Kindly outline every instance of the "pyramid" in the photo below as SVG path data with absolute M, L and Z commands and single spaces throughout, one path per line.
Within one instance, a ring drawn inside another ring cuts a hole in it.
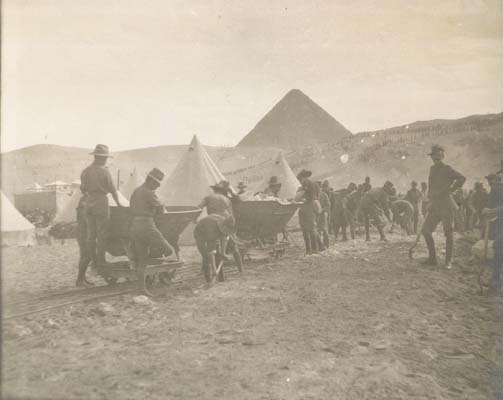
M 289 199 L 293 199 L 295 196 L 298 188 L 300 184 L 294 173 L 290 167 L 284 156 L 282 152 L 279 152 L 277 157 L 271 169 L 267 174 L 261 184 L 256 188 L 259 190 L 263 190 L 268 187 L 269 179 L 273 176 L 277 176 L 279 181 L 282 185 L 279 194 L 279 198 Z
M 76 210 L 82 194 L 80 190 L 74 190 L 73 194 L 66 201 L 60 211 L 56 215 L 53 221 L 54 224 L 63 223 L 72 223 L 77 221 Z M 129 206 L 129 201 L 118 191 L 117 193 L 120 201 L 123 206 Z M 112 194 L 107 194 L 109 205 L 110 207 L 116 206 L 116 204 L 111 195 Z
M 297 89 L 293 89 L 286 94 L 256 125 L 238 144 L 238 146 L 264 146 L 295 147 L 309 145 L 317 143 L 335 142 L 346 137 L 351 136 L 351 132 L 342 125 L 301 91 Z
M 197 136 L 194 136 L 187 151 L 182 157 L 171 174 L 166 181 L 162 183 L 158 191 L 159 196 L 165 205 L 170 206 L 197 206 L 205 196 L 212 193 L 210 186 L 217 183 L 225 178 L 198 140 Z
M 14 206 L 4 194 L 0 191 L 1 195 L 0 199 L 1 203 L 1 246 L 24 246 L 36 244 L 35 239 L 35 226 L 30 223 Z
M 134 190 L 142 184 L 144 180 L 140 175 L 137 170 L 138 169 L 134 168 L 133 172 L 129 175 L 126 181 L 120 190 L 123 195 L 129 200 Z

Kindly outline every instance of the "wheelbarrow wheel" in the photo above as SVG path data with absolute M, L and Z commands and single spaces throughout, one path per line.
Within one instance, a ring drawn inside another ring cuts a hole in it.
M 242 263 L 242 258 L 240 253 L 238 249 L 235 249 L 233 253 L 234 260 L 238 269 L 238 270 L 241 274 L 243 270 Z
M 152 289 L 154 285 L 155 281 L 155 277 L 153 276 L 148 275 L 146 276 L 145 277 L 145 285 L 148 290 Z
M 172 281 L 176 273 L 176 270 L 172 270 L 174 271 L 167 272 L 163 272 L 159 273 L 159 279 L 160 283 L 167 286 L 173 283 L 172 282 Z
M 105 279 L 106 283 L 111 286 L 116 285 L 117 283 L 118 278 L 111 276 L 106 276 Z

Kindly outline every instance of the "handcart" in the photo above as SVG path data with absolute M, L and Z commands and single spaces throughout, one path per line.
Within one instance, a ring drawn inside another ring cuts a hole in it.
M 144 273 L 146 285 L 151 287 L 157 278 L 163 284 L 169 284 L 174 276 L 176 271 L 183 263 L 179 255 L 178 239 L 187 226 L 198 217 L 202 210 L 196 207 L 177 206 L 165 207 L 165 213 L 158 215 L 153 219 L 164 237 L 171 245 L 176 253 L 170 257 L 163 257 L 158 249 L 150 248 Z M 135 265 L 135 259 L 129 231 L 132 218 L 128 207 L 112 207 L 107 253 L 115 258 L 120 257 L 118 261 L 107 262 L 107 265 L 98 267 L 97 273 L 104 278 L 108 284 L 115 284 L 120 277 L 129 280 L 137 280 Z
M 236 220 L 236 233 L 239 241 L 243 243 L 246 249 L 254 247 L 268 253 L 270 258 L 279 258 L 285 253 L 286 249 L 290 244 L 290 239 L 286 227 L 288 223 L 302 203 L 291 202 L 285 203 L 273 200 L 257 201 L 243 201 L 239 202 L 234 205 L 234 212 Z M 245 249 L 243 257 L 249 256 Z M 281 238 L 277 239 L 280 234 Z

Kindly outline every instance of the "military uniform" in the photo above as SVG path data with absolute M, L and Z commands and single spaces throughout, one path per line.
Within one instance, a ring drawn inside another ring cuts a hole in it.
M 385 224 L 381 214 L 384 214 L 390 220 L 389 205 L 389 196 L 384 188 L 375 188 L 377 189 L 372 189 L 364 194 L 360 203 L 360 210 L 364 218 L 366 240 L 370 241 L 370 220 L 375 225 L 379 232 L 381 240 L 385 240 L 385 237 L 383 229 Z
M 420 190 L 416 187 L 412 187 L 406 194 L 405 198 L 413 207 L 413 221 L 412 219 L 413 227 L 413 233 L 416 234 L 418 225 L 419 215 L 420 210 L 423 196 Z
M 318 231 L 320 235 L 323 240 L 323 244 L 325 248 L 329 248 L 329 238 L 328 229 L 331 203 L 328 195 L 323 189 L 320 193 L 320 203 L 322 211 L 318 217 L 317 225 Z
M 399 224 L 401 228 L 406 231 L 407 235 L 411 234 L 413 230 L 412 227 L 415 215 L 416 210 L 410 202 L 406 200 L 396 200 L 391 203 L 391 208 L 393 215 L 393 221 Z
M 198 207 L 202 209 L 202 208 L 206 207 L 208 216 L 216 221 L 222 235 L 227 236 L 234 232 L 235 226 L 235 222 L 232 210 L 232 205 L 230 199 L 222 194 L 215 193 L 205 197 Z
M 444 234 L 446 238 L 446 266 L 450 267 L 453 250 L 453 225 L 456 209 L 451 193 L 457 189 L 462 187 L 466 179 L 464 176 L 445 163 L 440 161 L 432 166 L 431 166 L 428 180 L 429 194 L 428 198 L 430 202 L 429 210 L 423 225 L 423 233 L 429 252 L 429 263 L 436 264 L 436 253 L 432 234 L 436 229 L 441 221 L 443 225 Z M 430 156 L 437 152 L 441 153 L 443 158 L 443 148 L 437 146 L 433 146 Z
M 347 224 L 350 228 L 351 239 L 355 239 L 355 233 L 357 221 L 357 213 L 361 199 L 363 195 L 362 191 L 358 190 L 355 190 L 343 197 L 343 206 L 344 214 Z
M 305 179 L 301 188 L 303 194 L 300 200 L 304 202 L 299 209 L 299 221 L 306 247 L 306 254 L 317 253 L 319 250 L 319 239 L 316 230 L 317 209 L 314 203 L 318 200 L 318 194 L 319 192 L 316 184 L 309 179 Z M 299 173 L 299 178 L 303 172 Z
M 88 194 L 85 206 L 85 210 L 87 229 L 87 240 L 89 253 L 95 266 L 105 264 L 105 254 L 108 237 L 110 218 L 110 212 L 107 194 L 116 192 L 112 177 L 107 167 L 98 163 L 94 162 L 84 170 L 81 175 L 81 192 Z
M 173 253 L 173 248 L 158 229 L 155 223 L 154 217 L 163 207 L 158 198 L 154 190 L 148 188 L 145 182 L 132 193 L 130 201 L 130 210 L 132 217 L 132 221 L 130 230 L 138 263 L 143 262 L 147 257 L 150 249 L 160 250 L 163 255 L 168 256 Z
M 87 236 L 86 207 L 85 208 L 86 195 L 83 195 L 80 199 L 78 205 L 76 209 L 77 223 L 77 240 L 79 248 L 79 252 L 78 275 L 76 285 L 79 286 L 87 286 L 88 284 L 85 276 L 87 268 L 91 261 L 91 257 L 88 249 Z
M 334 231 L 334 235 L 336 240 L 340 230 L 342 236 L 342 240 L 347 240 L 347 222 L 346 215 L 343 204 L 345 196 L 349 193 L 347 189 L 341 189 L 343 190 L 334 191 L 332 199 L 332 216 Z

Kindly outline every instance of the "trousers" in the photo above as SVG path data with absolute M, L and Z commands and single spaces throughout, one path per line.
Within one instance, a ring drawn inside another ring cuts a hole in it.
M 103 265 L 105 264 L 105 255 L 109 232 L 110 216 L 110 211 L 106 195 L 98 196 L 92 199 L 93 201 L 88 203 L 85 207 L 85 212 L 87 239 L 87 247 L 89 254 L 94 266 Z

